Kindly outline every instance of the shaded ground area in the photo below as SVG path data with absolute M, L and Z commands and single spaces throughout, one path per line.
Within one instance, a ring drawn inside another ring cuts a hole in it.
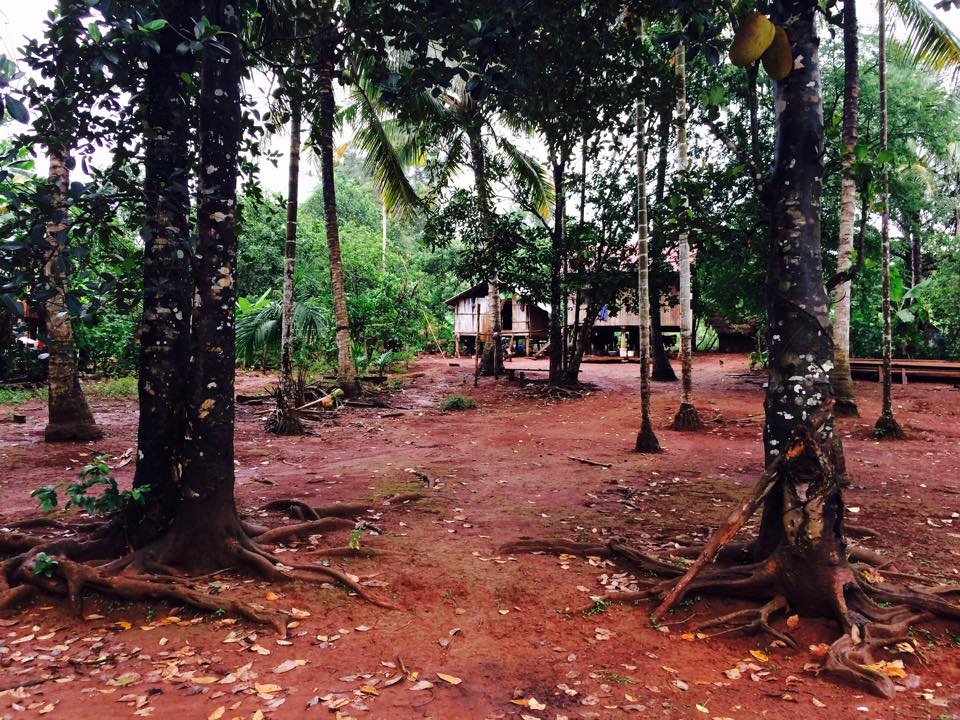
M 620 536 L 667 559 L 680 545 L 701 541 L 761 472 L 762 376 L 749 375 L 743 357 L 709 355 L 695 363 L 696 399 L 709 431 L 686 435 L 665 430 L 678 406 L 678 387 L 668 383 L 654 384 L 654 421 L 664 454 L 650 457 L 631 453 L 640 414 L 637 365 L 587 365 L 581 377 L 595 389 L 580 399 L 546 400 L 518 384 L 484 379 L 473 389 L 471 360 L 426 359 L 413 366 L 389 401 L 391 408 L 348 408 L 301 438 L 275 438 L 262 432 L 257 406 L 240 406 L 237 435 L 238 498 L 242 512 L 270 525 L 282 519 L 259 509 L 271 500 L 294 496 L 314 505 L 359 501 L 367 505 L 366 521 L 384 534 L 363 533 L 360 547 L 390 551 L 371 559 L 330 560 L 404 609 L 380 610 L 330 586 L 273 586 L 224 573 L 197 583 L 203 590 L 239 592 L 249 600 L 291 612 L 295 625 L 284 641 L 262 628 L 164 606 L 109 604 L 90 597 L 80 621 L 59 605 L 37 605 L 0 623 L 0 715 L 75 718 L 144 716 L 198 718 L 305 717 L 404 718 L 853 718 L 952 718 L 960 711 L 960 629 L 933 622 L 914 628 L 916 647 L 889 658 L 904 690 L 888 702 L 817 677 L 816 645 L 834 640 L 837 628 L 803 617 L 793 633 L 803 651 L 774 646 L 766 636 L 690 634 L 691 625 L 741 605 L 712 597 L 692 598 L 659 628 L 650 626 L 650 606 L 614 606 L 585 614 L 591 595 L 631 586 L 629 570 L 598 559 L 500 555 L 500 544 L 522 537 L 560 537 L 586 543 Z M 895 409 L 911 439 L 880 445 L 869 436 L 880 406 L 877 383 L 856 383 L 863 419 L 841 420 L 852 487 L 845 494 L 853 521 L 878 533 L 857 542 L 896 559 L 899 569 L 960 583 L 960 391 L 948 385 L 895 385 Z M 29 492 L 40 485 L 70 480 L 94 453 L 110 453 L 116 466 L 135 443 L 136 409 L 129 401 L 100 401 L 93 409 L 107 436 L 95 445 L 50 446 L 42 443 L 44 410 L 39 401 L 26 405 L 27 425 L 0 423 L 0 493 L 5 521 L 36 514 Z M 347 530 L 277 549 L 300 562 L 310 562 L 318 547 L 346 544 Z M 455 392 L 475 398 L 479 408 L 459 413 L 438 413 L 438 402 Z M 237 392 L 252 393 L 271 384 L 267 376 L 243 376 Z M 131 462 L 115 470 L 119 480 L 130 482 Z M 517 367 L 540 367 L 544 363 L 517 359 Z M 569 456 L 611 465 L 607 468 L 585 464 Z

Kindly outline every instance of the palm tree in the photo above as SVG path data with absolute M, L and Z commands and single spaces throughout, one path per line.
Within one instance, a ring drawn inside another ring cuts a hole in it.
M 882 279 L 882 307 L 883 329 L 882 352 L 883 397 L 881 413 L 875 425 L 874 433 L 875 437 L 895 439 L 905 437 L 902 428 L 893 416 L 891 370 L 892 342 L 890 307 L 889 173 L 886 161 L 882 169 L 881 188 L 882 213 L 881 219 Z M 886 154 L 888 147 L 887 77 L 885 0 L 879 0 L 878 6 L 879 16 L 879 46 L 878 57 L 881 152 Z
M 686 431 L 703 429 L 703 424 L 692 400 L 692 351 L 693 347 L 690 251 L 687 232 L 681 232 L 679 238 L 679 295 L 681 315 L 681 337 L 680 348 L 681 370 L 681 403 L 673 423 L 673 429 Z M 678 127 L 678 157 L 680 172 L 685 173 L 688 168 L 686 120 L 686 75 L 684 46 L 680 43 L 675 54 L 676 72 L 680 80 L 680 85 L 677 103 Z
M 458 77 L 436 96 L 426 91 L 414 99 L 413 114 L 422 125 L 420 134 L 410 127 L 395 127 L 402 142 L 395 143 L 401 150 L 398 156 L 409 161 L 422 152 L 425 139 L 438 131 L 447 144 L 446 157 L 440 172 L 440 186 L 445 185 L 467 164 L 471 170 L 484 242 L 492 264 L 488 271 L 489 319 L 490 337 L 484 346 L 480 366 L 480 374 L 497 376 L 503 367 L 503 358 L 500 352 L 501 321 L 500 283 L 497 269 L 488 139 L 492 134 L 495 148 L 532 210 L 544 215 L 552 192 L 543 167 L 506 138 L 496 132 L 494 117 L 488 108 L 468 90 L 470 80 Z M 374 132 L 368 132 L 361 140 L 361 146 L 377 155 L 389 155 L 375 146 L 385 144 Z M 511 117 L 499 117 L 500 121 L 515 130 L 524 130 Z
M 337 383 L 347 396 L 356 395 L 360 390 L 353 353 L 349 319 L 347 307 L 337 213 L 334 174 L 333 137 L 336 118 L 336 102 L 333 89 L 333 76 L 337 64 L 340 36 L 337 19 L 329 9 L 322 9 L 318 19 L 319 27 L 315 39 L 316 62 L 316 77 L 318 100 L 313 126 L 318 139 L 315 145 L 319 150 L 324 211 L 334 316 L 336 325 L 337 367 Z

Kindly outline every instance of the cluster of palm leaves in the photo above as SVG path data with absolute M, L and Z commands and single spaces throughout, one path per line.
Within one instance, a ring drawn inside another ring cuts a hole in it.
M 255 300 L 242 297 L 238 299 L 236 307 L 236 349 L 238 361 L 245 365 L 262 367 L 271 364 L 279 356 L 281 339 L 282 303 L 270 297 L 272 291 L 268 290 Z M 324 343 L 329 342 L 331 327 L 329 311 L 314 301 L 294 301 L 292 316 L 295 345 L 305 351 L 322 352 Z

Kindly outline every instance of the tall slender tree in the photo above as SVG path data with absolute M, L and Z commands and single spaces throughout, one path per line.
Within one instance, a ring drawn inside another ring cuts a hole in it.
M 679 295 L 681 318 L 680 347 L 681 373 L 681 403 L 672 425 L 673 429 L 687 431 L 703 429 L 703 424 L 693 402 L 692 393 L 693 389 L 692 370 L 693 331 L 690 252 L 688 233 L 684 230 L 679 237 L 678 255 L 679 267 Z M 686 76 L 685 48 L 681 43 L 675 53 L 676 71 L 680 84 L 677 102 L 678 144 L 678 166 L 681 173 L 685 174 L 689 168 L 687 141 Z
M 76 5 L 76 0 L 61 0 L 58 12 L 61 20 L 52 26 L 59 34 L 54 57 L 53 102 L 47 109 L 51 126 L 48 144 L 51 219 L 47 225 L 47 251 L 44 272 L 47 287 L 44 311 L 48 362 L 48 423 L 43 434 L 47 441 L 83 441 L 99 439 L 103 433 L 96 424 L 80 384 L 74 343 L 72 323 L 67 306 L 69 259 L 65 250 L 68 242 L 70 222 L 70 205 L 69 198 L 71 157 L 70 142 L 75 130 L 71 96 L 78 51 L 78 37 L 84 30 L 79 20 L 84 10 Z
M 284 435 L 298 435 L 303 433 L 303 427 L 296 410 L 299 399 L 293 369 L 294 282 L 297 248 L 299 189 L 299 175 L 301 148 L 302 102 L 299 85 L 286 81 L 290 112 L 288 182 L 284 252 L 283 289 L 281 323 L 280 381 L 277 396 L 277 406 L 267 421 L 267 430 Z M 300 53 L 294 53 L 294 66 L 299 65 Z
M 341 37 L 334 8 L 325 6 L 319 9 L 317 21 L 320 25 L 315 35 L 317 98 L 316 116 L 313 123 L 317 138 L 316 145 L 319 149 L 326 236 L 327 242 L 337 346 L 337 383 L 346 395 L 356 395 L 360 390 L 353 353 L 349 318 L 344 281 L 343 265 L 337 213 L 333 150 L 334 130 L 336 119 L 336 100 L 333 87 L 333 81 L 341 48 Z
M 856 212 L 856 183 L 854 175 L 854 154 L 857 138 L 859 99 L 859 44 L 857 32 L 856 0 L 844 0 L 843 13 L 844 85 L 841 150 L 841 186 L 837 272 L 848 272 L 853 265 L 852 256 L 854 245 L 854 224 Z M 832 299 L 834 304 L 833 333 L 834 354 L 831 384 L 835 399 L 835 411 L 837 415 L 854 416 L 859 414 L 854 395 L 854 389 L 849 361 L 852 281 L 847 279 L 832 289 Z
M 649 240 L 646 177 L 646 135 L 645 131 L 646 115 L 645 103 L 641 97 L 636 106 L 637 162 L 637 231 L 638 243 L 637 252 L 638 274 L 638 313 L 640 322 L 641 426 L 636 439 L 635 450 L 641 453 L 653 453 L 660 452 L 661 448 L 652 426 L 650 408 L 651 397 L 650 380 L 650 307 L 649 284 Z
M 884 160 L 884 166 L 881 170 L 881 204 L 882 304 L 883 335 L 882 340 L 882 404 L 881 413 L 875 425 L 874 433 L 876 437 L 895 439 L 904 437 L 903 430 L 893 415 L 891 366 L 892 360 L 892 341 L 890 297 L 890 249 L 889 226 L 890 215 L 889 176 L 888 162 Z M 878 5 L 879 22 L 878 27 L 879 38 L 878 57 L 880 119 L 881 153 L 887 154 L 888 146 L 887 66 L 886 49 L 886 0 L 879 0 Z

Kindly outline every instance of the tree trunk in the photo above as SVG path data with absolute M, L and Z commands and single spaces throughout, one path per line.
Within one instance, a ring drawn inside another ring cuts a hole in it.
M 479 370 L 479 374 L 498 376 L 503 370 L 503 359 L 500 346 L 501 330 L 501 307 L 499 291 L 499 280 L 496 266 L 497 262 L 497 250 L 494 245 L 492 218 L 486 167 L 486 157 L 479 125 L 468 130 L 472 166 L 475 187 L 479 208 L 481 225 L 488 256 L 493 264 L 488 285 L 489 306 L 488 310 L 490 334 L 484 346 Z
M 793 610 L 848 619 L 841 591 L 854 579 L 846 561 L 841 492 L 834 466 L 835 445 L 829 373 L 832 362 L 828 303 L 822 271 L 820 237 L 823 124 L 815 17 L 816 1 L 795 0 L 783 3 L 773 21 L 784 26 L 792 44 L 794 57 L 803 57 L 784 81 L 775 84 L 776 130 L 775 158 L 771 187 L 771 237 L 766 286 L 768 322 L 769 382 L 765 400 L 764 452 L 768 465 L 783 452 L 787 458 L 780 468 L 775 491 L 766 498 L 756 550 L 763 556 L 772 551 L 778 561 L 777 582 Z M 797 431 L 816 415 L 826 413 L 821 429 L 801 436 L 805 442 L 796 444 Z
M 281 331 L 280 381 L 275 411 L 267 420 L 267 430 L 281 435 L 298 435 L 303 433 L 303 427 L 295 410 L 300 401 L 293 372 L 294 281 L 297 247 L 299 188 L 299 174 L 301 142 L 302 108 L 299 85 L 290 92 L 290 134 L 286 225 L 286 234 L 284 246 L 284 263 Z
M 336 326 L 336 340 L 338 355 L 337 382 L 346 395 L 354 395 L 360 390 L 352 352 L 352 345 L 343 275 L 343 269 L 338 224 L 333 166 L 333 134 L 336 108 L 333 87 L 334 57 L 335 41 L 331 38 L 321 38 L 317 45 L 320 55 L 317 77 L 319 88 L 319 131 L 322 187 L 334 314 Z
M 843 107 L 841 187 L 837 271 L 841 272 L 851 267 L 854 242 L 854 226 L 856 211 L 856 186 L 853 174 L 854 150 L 857 140 L 858 107 L 859 103 L 858 31 L 855 0 L 845 0 L 843 12 L 844 76 L 844 103 Z M 833 368 L 831 372 L 831 385 L 835 400 L 835 414 L 843 416 L 859 416 L 849 362 L 850 344 L 850 322 L 852 281 L 846 280 L 831 291 L 834 308 L 833 339 Z
M 637 182 L 638 288 L 639 349 L 641 380 L 641 427 L 636 438 L 635 451 L 642 453 L 655 453 L 661 450 L 659 443 L 653 430 L 650 411 L 651 394 L 650 381 L 650 309 L 649 286 L 649 241 L 646 178 L 646 137 L 645 130 L 646 113 L 645 104 L 641 98 L 636 107 L 637 161 Z
M 651 379 L 655 381 L 675 382 L 677 378 L 663 344 L 661 313 L 661 300 L 663 293 L 663 280 L 658 270 L 665 249 L 661 233 L 655 233 L 650 247 L 651 259 L 658 258 L 650 263 L 649 284 L 652 364 Z M 666 104 L 660 111 L 658 134 L 659 153 L 656 172 L 656 181 L 654 198 L 659 207 L 664 202 L 672 113 L 672 109 Z
M 583 358 L 590 345 L 593 329 L 601 309 L 601 304 L 597 301 L 595 292 L 592 287 L 589 292 L 586 308 L 568 360 L 567 365 L 563 372 L 567 384 L 574 385 L 579 382 L 579 374 Z
M 196 293 L 192 317 L 193 367 L 186 391 L 188 395 L 180 498 L 170 530 L 150 548 L 150 554 L 158 561 L 173 565 L 190 573 L 205 573 L 238 563 L 236 546 L 247 539 L 238 518 L 234 501 L 235 333 L 236 190 L 241 131 L 240 81 L 243 63 L 239 43 L 239 11 L 233 0 L 203 0 L 203 15 L 223 30 L 216 45 L 207 45 L 203 56 L 199 108 L 199 198 L 197 216 L 198 245 L 194 270 Z
M 554 227 L 551 236 L 550 281 L 550 300 L 551 304 L 549 354 L 549 383 L 555 385 L 563 383 L 565 378 L 563 371 L 565 349 L 563 328 L 566 322 L 566 312 L 565 299 L 562 290 L 562 269 L 566 253 L 564 232 L 565 200 L 565 156 L 551 151 L 555 202 L 554 213 Z
M 889 227 L 889 171 L 885 166 L 882 171 L 881 190 L 882 208 L 881 225 L 882 279 L 882 316 L 883 320 L 882 359 L 882 409 L 874 430 L 875 436 L 881 438 L 902 438 L 904 433 L 892 413 L 892 380 L 891 375 L 892 339 L 890 309 L 890 250 Z M 878 7 L 879 23 L 878 28 L 879 40 L 878 60 L 881 143 L 881 152 L 887 151 L 888 142 L 888 130 L 886 58 L 885 0 L 879 0 Z
M 681 371 L 681 403 L 673 423 L 674 430 L 701 430 L 703 425 L 692 399 L 692 369 L 693 329 L 690 254 L 687 232 L 682 232 L 679 237 L 679 286 L 681 317 L 680 349 Z M 678 130 L 678 163 L 680 172 L 685 174 L 688 168 L 686 121 L 686 84 L 685 51 L 682 43 L 677 49 L 675 56 L 677 73 L 680 79 L 680 90 L 677 102 Z M 683 207 L 687 208 L 688 202 L 684 201 Z
M 198 241 L 194 273 L 196 292 L 192 318 L 193 366 L 189 385 L 180 501 L 170 531 L 157 543 L 156 556 L 192 573 L 208 572 L 236 563 L 236 555 L 230 551 L 238 540 L 244 537 L 234 503 L 235 331 L 236 191 L 241 131 L 240 83 L 242 62 L 239 40 L 239 12 L 233 0 L 203 0 L 203 12 L 210 22 L 220 27 L 219 46 L 207 45 L 203 56 L 199 105 L 199 175 L 197 223 Z
M 385 277 L 386 269 L 388 242 L 388 217 L 387 208 L 385 200 L 381 197 L 381 275 Z
M 49 295 L 45 305 L 46 342 L 48 356 L 48 423 L 43 434 L 47 442 L 84 441 L 99 439 L 104 435 L 95 422 L 79 382 L 72 327 L 66 304 L 68 263 L 63 251 L 66 246 L 69 221 L 66 194 L 69 187 L 69 154 L 66 149 L 50 147 L 49 152 L 49 181 L 52 187 L 52 216 L 47 228 L 48 251 L 44 271 Z
M 134 486 L 150 486 L 149 502 L 137 507 L 127 517 L 126 535 L 138 546 L 158 535 L 169 523 L 180 496 L 179 483 L 187 400 L 185 379 L 191 374 L 190 320 L 193 307 L 194 287 L 191 268 L 189 167 L 191 129 L 194 123 L 188 89 L 182 76 L 193 72 L 194 56 L 176 51 L 186 27 L 192 27 L 192 4 L 169 0 L 159 8 L 169 24 L 154 36 L 161 49 L 148 57 L 145 99 L 148 131 L 145 147 L 145 188 L 146 222 L 143 259 L 143 312 L 139 329 L 138 394 L 139 401 L 138 448 Z

